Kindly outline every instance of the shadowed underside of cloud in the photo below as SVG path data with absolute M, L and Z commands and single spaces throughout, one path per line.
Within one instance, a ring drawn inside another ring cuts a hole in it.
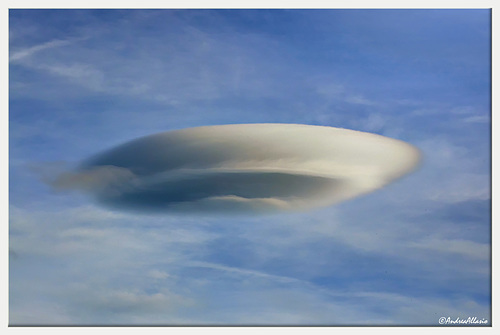
M 242 124 L 192 128 L 161 133 L 137 139 L 95 156 L 84 162 L 79 170 L 62 174 L 51 183 L 58 189 L 77 189 L 91 193 L 103 204 L 115 208 L 154 212 L 170 211 L 191 212 L 262 212 L 288 210 L 301 210 L 330 205 L 377 189 L 413 170 L 419 161 L 420 155 L 419 151 L 407 143 L 377 135 L 350 130 L 328 127 L 290 124 Z

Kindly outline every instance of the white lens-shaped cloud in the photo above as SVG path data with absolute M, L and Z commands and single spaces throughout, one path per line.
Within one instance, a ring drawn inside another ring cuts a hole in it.
M 132 210 L 197 212 L 201 211 L 230 212 L 257 212 L 302 210 L 326 206 L 375 190 L 415 169 L 420 159 L 420 153 L 416 148 L 404 142 L 373 134 L 350 130 L 329 127 L 289 124 L 241 124 L 192 128 L 167 132 L 136 139 L 89 159 L 78 172 L 60 176 L 54 184 L 60 188 L 76 188 L 92 192 L 101 203 L 113 207 Z

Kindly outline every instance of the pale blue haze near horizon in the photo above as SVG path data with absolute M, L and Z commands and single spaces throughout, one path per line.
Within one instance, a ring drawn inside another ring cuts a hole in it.
M 436 325 L 440 317 L 491 319 L 491 201 L 490 10 L 10 10 L 9 17 L 9 251 L 9 318 L 12 325 Z M 93 154 L 141 136 L 188 127 L 239 123 L 290 123 L 338 127 L 374 133 L 405 141 L 421 149 L 423 159 L 419 170 L 377 191 L 330 207 L 305 212 L 269 215 L 233 216 L 124 213 L 101 206 L 82 193 L 54 191 L 43 179 L 52 172 L 70 168 Z

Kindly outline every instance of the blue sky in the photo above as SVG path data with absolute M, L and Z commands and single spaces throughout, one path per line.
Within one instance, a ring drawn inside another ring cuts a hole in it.
M 486 10 L 23 10 L 9 11 L 10 90 L 9 137 L 10 206 L 10 323 L 93 325 L 112 324 L 249 325 L 436 325 L 440 316 L 490 318 L 490 12 Z M 79 193 L 55 192 L 44 181 L 43 175 L 73 166 L 94 153 L 140 136 L 182 128 L 233 123 L 293 123 L 339 127 L 375 133 L 405 141 L 419 148 L 424 158 L 420 170 L 376 192 L 330 207 L 298 214 L 226 217 L 177 215 L 142 215 L 110 210 Z

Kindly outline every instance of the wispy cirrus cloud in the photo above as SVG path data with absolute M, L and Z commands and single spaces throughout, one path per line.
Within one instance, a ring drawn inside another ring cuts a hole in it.
M 17 62 L 25 60 L 33 56 L 42 51 L 62 46 L 69 45 L 75 41 L 69 40 L 52 40 L 47 42 L 22 49 L 13 51 L 10 56 L 9 59 L 10 62 Z

